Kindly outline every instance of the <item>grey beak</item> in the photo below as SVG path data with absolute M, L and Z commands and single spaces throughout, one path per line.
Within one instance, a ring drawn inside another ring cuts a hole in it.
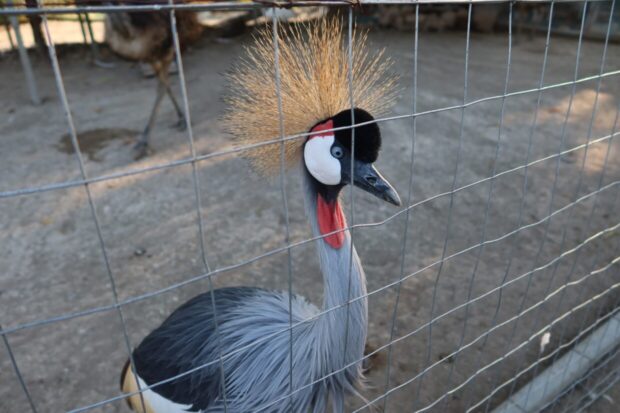
M 361 162 L 356 160 L 354 166 L 354 174 L 353 184 L 363 190 L 394 205 L 399 206 L 401 205 L 401 201 L 396 191 L 384 177 L 376 169 L 373 164 Z

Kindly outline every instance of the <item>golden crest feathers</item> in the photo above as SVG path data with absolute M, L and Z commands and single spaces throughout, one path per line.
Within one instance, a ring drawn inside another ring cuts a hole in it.
M 306 133 L 316 124 L 350 107 L 348 42 L 344 40 L 343 25 L 338 19 L 325 19 L 291 28 L 281 28 L 278 34 L 280 89 L 284 137 Z M 254 167 L 263 175 L 272 175 L 279 171 L 281 156 L 281 142 L 259 145 L 280 138 L 280 124 L 276 89 L 274 44 L 271 26 L 262 29 L 256 37 L 253 45 L 245 48 L 245 57 L 229 76 L 232 94 L 227 98 L 228 110 L 224 118 L 225 128 L 234 136 L 237 146 L 260 145 L 244 151 L 244 156 L 250 159 Z M 383 50 L 371 55 L 366 50 L 366 34 L 355 33 L 352 40 L 352 66 L 353 100 L 355 107 L 361 108 L 376 116 L 386 113 L 396 96 L 396 76 L 387 75 L 392 62 L 384 56 Z M 284 145 L 286 166 L 290 166 L 301 159 L 301 151 L 306 137 L 285 140 Z

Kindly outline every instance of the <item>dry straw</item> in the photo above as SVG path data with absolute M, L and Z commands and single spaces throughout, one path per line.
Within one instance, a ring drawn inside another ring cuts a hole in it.
M 280 73 L 280 89 L 285 137 L 307 132 L 315 125 L 350 107 L 348 44 L 344 39 L 342 22 L 337 19 L 321 19 L 314 22 L 292 27 L 280 32 L 278 38 Z M 270 27 L 265 27 L 255 36 L 253 44 L 245 48 L 245 55 L 230 75 L 231 94 L 227 101 L 229 107 L 224 119 L 226 128 L 234 137 L 237 145 L 241 147 L 279 138 L 280 134 L 275 74 L 275 57 L 272 31 Z M 355 32 L 352 39 L 352 57 L 353 101 L 355 106 L 366 110 L 375 116 L 380 116 L 388 110 L 396 97 L 396 76 L 387 73 L 392 64 L 382 50 L 371 54 L 367 52 L 367 34 Z M 274 143 L 247 150 L 244 154 L 258 171 L 265 175 L 274 175 L 279 169 L 281 143 Z M 285 156 L 288 167 L 301 160 L 300 152 L 306 138 L 302 137 L 285 141 Z

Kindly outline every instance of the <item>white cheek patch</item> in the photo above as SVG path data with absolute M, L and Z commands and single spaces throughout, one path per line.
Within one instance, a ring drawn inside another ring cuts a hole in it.
M 341 181 L 341 168 L 340 161 L 331 155 L 331 148 L 334 142 L 334 135 L 326 135 L 324 136 L 317 136 L 313 137 L 306 142 L 304 149 L 304 159 L 306 167 L 312 176 L 320 182 L 326 185 L 338 185 Z

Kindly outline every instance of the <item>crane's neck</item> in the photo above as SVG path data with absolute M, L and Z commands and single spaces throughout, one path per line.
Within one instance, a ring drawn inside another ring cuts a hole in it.
M 358 256 L 352 243 L 349 231 L 342 231 L 316 241 L 324 285 L 323 311 L 337 308 L 319 317 L 316 321 L 315 327 L 322 342 L 317 344 L 326 346 L 330 354 L 343 359 L 338 361 L 348 363 L 362 359 L 367 331 L 367 304 L 365 275 Z M 339 188 L 321 186 L 302 165 L 302 172 L 306 202 L 306 209 L 313 235 L 321 236 L 346 227 L 346 220 L 338 198 Z

